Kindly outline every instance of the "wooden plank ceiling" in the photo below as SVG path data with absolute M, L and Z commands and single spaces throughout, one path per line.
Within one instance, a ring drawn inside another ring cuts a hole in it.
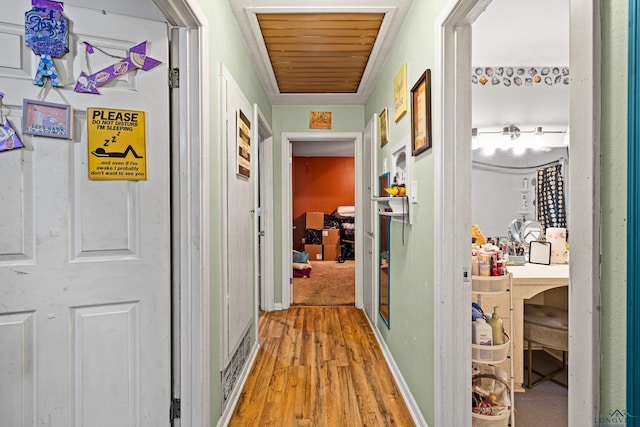
M 385 14 L 361 13 L 284 13 L 282 14 L 257 14 L 258 20 L 280 93 L 357 93 L 363 74 Z

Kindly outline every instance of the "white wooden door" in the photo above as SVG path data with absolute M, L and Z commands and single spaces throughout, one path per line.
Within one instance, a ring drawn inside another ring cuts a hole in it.
M 227 120 L 225 132 L 225 140 L 226 176 L 224 176 L 226 200 L 225 222 L 226 282 L 223 287 L 225 301 L 223 311 L 223 369 L 227 366 L 247 332 L 254 314 L 254 250 L 256 243 L 257 232 L 254 227 L 254 183 L 257 178 L 257 157 L 250 157 L 250 172 L 248 177 L 239 173 L 238 124 L 242 116 L 251 129 L 258 124 L 253 122 L 253 108 L 227 70 L 223 66 L 222 77 L 223 97 Z M 251 154 L 256 155 L 257 141 L 251 141 Z
M 374 271 L 377 271 L 377 259 L 373 251 L 374 241 L 374 203 L 371 198 L 374 196 L 373 185 L 374 181 L 373 176 L 373 153 L 377 144 L 377 127 L 378 117 L 375 113 L 369 122 L 363 132 L 363 140 L 362 181 L 363 185 L 362 192 L 363 196 L 362 205 L 362 216 L 364 235 L 363 234 L 364 249 L 363 253 L 364 257 L 363 268 L 363 302 L 365 311 L 373 324 L 375 325 L 377 319 L 375 281 Z
M 69 53 L 54 61 L 65 88 L 44 92 L 32 83 L 39 59 L 24 44 L 24 13 L 31 8 L 31 0 L 0 0 L 0 47 L 0 90 L 5 92 L 3 112 L 22 136 L 26 149 L 0 153 L 0 321 L 0 425 L 64 427 L 163 426 L 169 424 L 170 364 L 169 106 L 167 81 L 168 43 L 166 24 L 65 5 L 64 14 L 70 22 Z M 89 181 L 87 166 L 87 109 L 93 107 L 146 111 L 147 181 Z M 84 40 L 117 57 L 127 57 L 129 48 L 148 40 L 148 55 L 163 62 L 149 71 L 132 71 L 100 89 L 101 95 L 74 93 L 73 88 L 80 72 L 95 73 L 119 60 L 98 50 L 85 56 Z M 71 140 L 25 135 L 20 130 L 23 98 L 35 99 L 41 94 L 46 102 L 67 103 L 73 107 L 73 136 Z

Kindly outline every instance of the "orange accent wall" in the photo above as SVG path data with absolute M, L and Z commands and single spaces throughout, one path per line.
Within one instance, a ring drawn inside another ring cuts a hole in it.
M 304 235 L 304 212 L 322 212 L 329 215 L 339 206 L 353 206 L 355 202 L 355 163 L 353 157 L 294 157 L 292 163 L 292 212 L 294 221 L 293 246 L 295 250 L 302 250 L 301 240 Z

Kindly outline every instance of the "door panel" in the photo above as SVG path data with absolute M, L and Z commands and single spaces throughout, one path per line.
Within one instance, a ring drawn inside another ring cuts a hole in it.
M 372 262 L 374 258 L 374 238 L 369 235 L 365 235 L 363 240 L 364 242 L 364 257 L 365 259 L 363 275 L 364 290 L 363 301 L 365 312 L 374 326 L 377 318 L 375 307 L 375 281 L 374 270 L 377 271 L 377 265 Z
M 0 39 L 4 54 L 0 61 L 0 86 L 5 94 L 3 112 L 21 136 L 27 148 L 1 153 L 0 223 L 0 412 L 8 426 L 168 426 L 170 393 L 170 299 L 169 154 L 168 45 L 167 24 L 65 5 L 64 12 L 70 23 L 70 52 L 54 62 L 65 87 L 61 89 L 41 88 L 32 84 L 39 58 L 24 46 L 24 12 L 31 8 L 31 1 L 0 0 Z M 91 107 L 146 111 L 147 181 L 89 181 L 87 168 L 86 111 Z M 69 140 L 21 134 L 22 99 L 40 99 L 48 102 L 70 104 L 73 108 L 73 140 Z M 132 71 L 100 89 L 101 95 L 79 94 L 73 91 L 79 71 L 96 72 L 118 61 L 113 56 L 126 57 L 130 47 L 148 40 L 148 55 L 163 62 L 149 71 Z M 107 52 L 84 53 L 84 40 Z
M 363 132 L 363 143 L 362 176 L 363 190 L 362 188 L 363 200 L 362 206 L 363 228 L 364 232 L 363 237 L 364 246 L 363 277 L 363 302 L 365 311 L 374 326 L 377 320 L 376 299 L 376 288 L 374 278 L 377 278 L 377 260 L 376 251 L 374 251 L 374 221 L 376 216 L 373 212 L 375 208 L 372 198 L 374 195 L 374 180 L 373 155 L 377 142 L 377 129 L 378 115 L 374 114 L 369 122 Z
M 254 195 L 254 181 L 257 176 L 257 158 L 251 158 L 251 169 L 249 178 L 239 175 L 237 167 L 238 161 L 237 140 L 238 134 L 237 127 L 239 111 L 251 122 L 253 115 L 253 108 L 231 76 L 225 71 L 223 76 L 226 93 L 226 114 L 228 118 L 226 132 L 226 142 L 225 146 L 227 163 L 226 190 L 226 220 L 227 282 L 225 288 L 226 299 L 225 312 L 226 325 L 223 346 L 223 366 L 225 368 L 247 332 L 254 313 L 254 282 L 253 259 L 256 232 L 253 225 Z M 255 153 L 254 148 L 258 141 L 251 141 L 252 149 Z M 258 124 L 250 122 L 251 129 Z

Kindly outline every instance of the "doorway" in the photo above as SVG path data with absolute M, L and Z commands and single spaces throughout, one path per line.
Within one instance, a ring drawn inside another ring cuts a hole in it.
M 439 47 L 436 68 L 440 73 L 437 97 L 442 103 L 436 122 L 437 131 L 441 136 L 441 146 L 434 147 L 437 174 L 436 201 L 440 202 L 436 211 L 436 241 L 444 243 L 436 256 L 435 282 L 456 285 L 436 288 L 436 315 L 447 327 L 434 332 L 443 350 L 436 354 L 436 386 L 444 391 L 436 396 L 436 423 L 446 425 L 469 425 L 471 412 L 467 400 L 460 402 L 459 397 L 465 395 L 471 375 L 471 364 L 467 355 L 454 351 L 471 342 L 470 324 L 460 324 L 460 319 L 468 318 L 468 303 L 470 296 L 468 237 L 448 243 L 444 236 L 468 236 L 471 225 L 470 187 L 471 141 L 471 30 L 470 24 L 485 10 L 488 1 L 459 1 L 445 9 L 440 18 Z M 569 337 L 569 425 L 589 425 L 598 413 L 599 374 L 598 303 L 599 298 L 598 267 L 599 188 L 597 155 L 599 143 L 598 124 L 598 96 L 599 66 L 598 62 L 600 46 L 598 36 L 599 9 L 597 4 L 586 8 L 570 8 L 570 34 L 572 78 L 570 88 L 570 131 L 573 139 L 587 141 L 584 148 L 573 153 L 569 182 L 570 187 L 569 206 L 577 206 L 578 195 L 582 209 L 573 211 L 569 227 L 583 232 L 572 238 L 569 293 L 572 303 L 569 308 L 569 327 L 577 332 Z M 571 283 L 580 283 L 580 290 L 576 291 Z M 456 219 L 449 223 L 444 219 L 452 217 Z
M 355 171 L 354 142 L 350 140 L 345 141 L 335 140 L 333 141 L 292 141 L 292 193 L 293 247 L 292 268 L 293 278 L 292 305 L 355 305 Z
M 493 369 L 508 377 L 513 372 L 514 407 L 517 411 L 517 425 L 524 427 L 544 423 L 550 426 L 566 426 L 568 413 L 567 372 L 563 358 L 567 349 L 567 337 L 570 331 L 554 329 L 559 339 L 552 343 L 549 336 L 536 336 L 537 328 L 524 321 L 540 312 L 566 319 L 568 306 L 567 259 L 563 256 L 567 230 L 567 219 L 571 213 L 566 204 L 569 163 L 569 83 L 571 77 L 569 59 L 569 1 L 542 1 L 536 9 L 522 13 L 528 6 L 523 0 L 493 0 L 472 25 L 471 120 L 472 125 L 471 220 L 493 244 L 512 256 L 529 251 L 529 242 L 554 235 L 556 229 L 563 239 L 554 239 L 552 265 L 539 267 L 529 264 L 517 265 L 512 260 L 506 268 L 513 274 L 512 305 L 504 298 L 473 294 L 472 301 L 479 303 L 488 319 L 496 313 L 502 320 L 513 344 L 511 359 L 513 366 L 487 367 L 481 364 L 474 365 L 474 370 Z M 543 283 L 537 274 L 556 274 L 557 284 Z M 540 283 L 535 287 L 523 284 L 525 275 Z M 549 41 L 543 50 L 535 49 L 542 43 L 541 36 Z M 527 338 L 535 339 L 530 353 L 527 349 Z M 546 22 L 544 36 L 539 31 L 540 21 Z M 544 189 L 549 191 L 541 198 Z
M 362 189 L 361 169 L 362 145 L 362 134 L 351 132 L 314 132 L 310 133 L 303 132 L 299 133 L 282 133 L 283 148 L 282 153 L 282 165 L 288 165 L 286 173 L 282 173 L 282 189 L 283 199 L 281 224 L 283 232 L 282 257 L 282 308 L 287 309 L 293 301 L 293 236 L 294 224 L 292 218 L 292 188 L 293 184 L 292 165 L 293 160 L 292 143 L 340 141 L 351 143 L 354 148 L 355 172 L 355 202 L 354 206 L 355 218 L 360 216 Z M 361 224 L 356 220 L 354 234 L 353 247 L 355 262 L 355 306 L 362 309 L 362 265 L 363 259 L 361 255 L 362 247 L 362 237 Z

